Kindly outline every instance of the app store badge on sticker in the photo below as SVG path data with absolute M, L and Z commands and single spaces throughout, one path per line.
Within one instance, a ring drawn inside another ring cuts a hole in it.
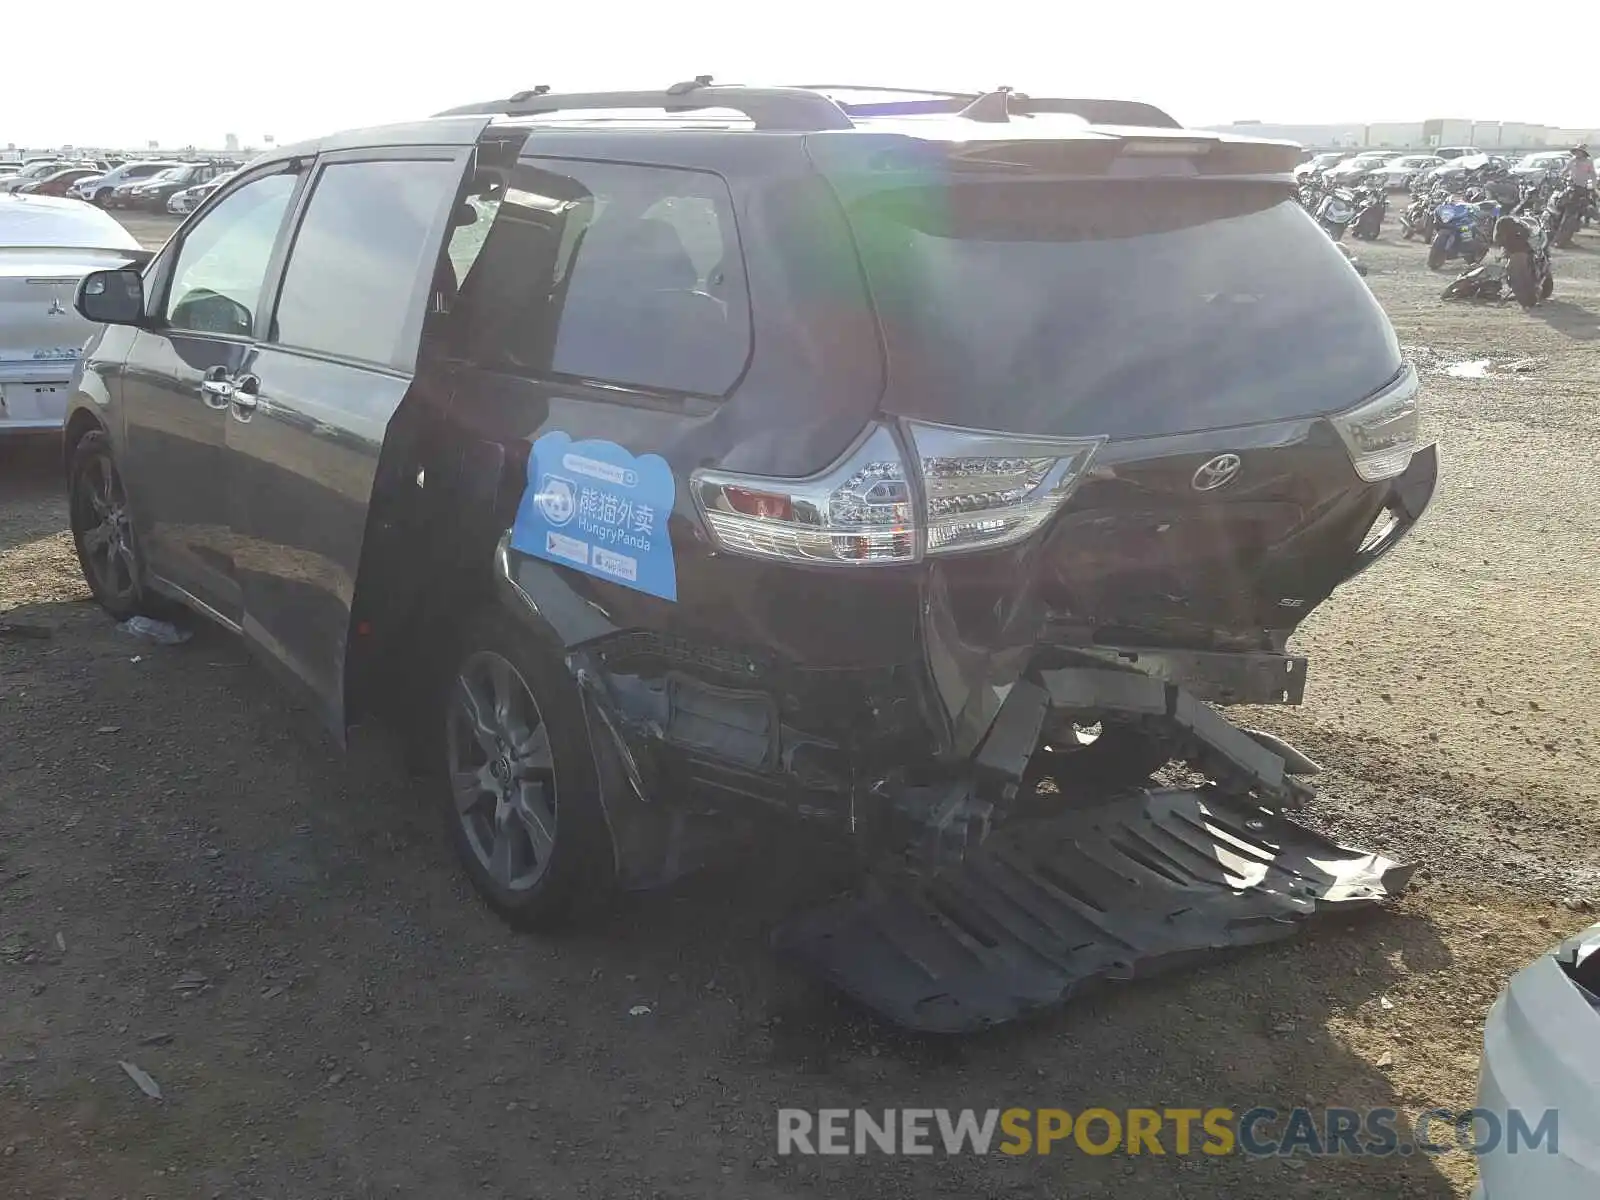
M 675 501 L 675 481 L 665 460 L 655 453 L 636 456 L 618 444 L 597 440 L 574 442 L 565 432 L 550 432 L 535 441 L 528 460 L 527 483 L 511 532 L 512 549 L 665 599 L 676 601 L 676 572 L 667 524 Z

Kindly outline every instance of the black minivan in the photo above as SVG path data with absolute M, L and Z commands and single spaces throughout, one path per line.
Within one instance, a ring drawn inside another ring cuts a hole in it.
M 564 96 L 541 89 L 405 125 L 343 133 L 257 158 L 204 203 L 145 269 L 93 273 L 79 290 L 79 311 L 107 327 L 86 346 L 65 432 L 73 533 L 93 593 L 118 618 L 179 603 L 234 631 L 305 695 L 337 737 L 366 714 L 395 716 L 438 776 L 453 835 L 476 886 L 509 918 L 549 925 L 587 894 L 666 880 L 690 865 L 692 834 L 785 816 L 861 838 L 968 820 L 969 839 L 1026 807 L 1019 782 L 1136 784 L 1183 749 L 1172 722 L 1103 690 L 1069 696 L 1040 680 L 1075 665 L 1215 704 L 1299 702 L 1306 666 L 1286 640 L 1332 589 L 1394 546 L 1429 503 L 1437 461 L 1418 440 L 1417 381 L 1368 287 L 1293 199 L 1294 146 L 1189 130 L 1147 104 L 1025 96 L 717 86 L 703 79 L 661 91 Z M 1263 739 L 1281 768 L 1297 754 Z

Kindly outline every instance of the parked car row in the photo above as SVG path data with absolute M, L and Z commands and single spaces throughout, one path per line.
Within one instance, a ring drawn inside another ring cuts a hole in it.
M 65 197 L 91 202 L 105 208 L 121 208 L 180 213 L 191 211 L 215 183 L 234 173 L 241 164 L 229 161 L 187 162 L 176 160 L 151 160 L 127 162 L 113 167 L 104 160 L 41 159 L 25 164 L 0 164 L 0 192 Z M 171 202 L 182 193 L 195 193 L 177 204 Z
M 160 170 L 145 177 L 130 179 L 113 187 L 99 202 L 109 209 L 140 209 L 159 212 L 168 210 L 168 202 L 177 194 L 211 182 L 236 171 L 241 164 L 234 162 L 217 162 L 164 164 Z
M 1532 152 L 1516 159 L 1480 152 L 1469 147 L 1444 147 L 1430 153 L 1389 151 L 1335 152 L 1317 153 L 1295 167 L 1295 175 L 1303 182 L 1316 176 L 1337 187 L 1368 187 L 1391 191 L 1409 190 L 1424 180 L 1432 182 L 1447 181 L 1451 175 L 1489 165 L 1501 168 L 1521 182 L 1532 183 L 1562 174 L 1573 156 L 1566 150 Z
M 72 193 L 76 198 L 92 202 L 104 207 L 109 207 L 112 196 L 120 187 L 147 182 L 164 171 L 183 165 L 175 160 L 145 160 L 125 163 L 110 171 L 81 180 L 75 185 Z
M 109 165 L 102 160 L 76 160 L 42 159 L 24 164 L 6 164 L 17 168 L 0 177 L 0 193 L 28 193 L 42 190 L 44 194 L 65 194 L 65 191 L 51 191 L 41 186 L 46 184 L 55 185 L 64 174 L 75 171 L 97 174 L 109 169 Z

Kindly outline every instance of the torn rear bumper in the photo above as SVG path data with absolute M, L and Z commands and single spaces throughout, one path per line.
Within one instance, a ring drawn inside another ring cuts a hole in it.
M 1131 793 L 1044 821 L 1020 822 L 997 832 L 958 865 L 923 876 L 874 877 L 859 893 L 796 917 L 778 929 L 774 944 L 839 989 L 897 1025 L 928 1033 L 965 1033 L 1000 1024 L 1064 1002 L 1101 983 L 1136 979 L 1196 961 L 1223 949 L 1284 939 L 1315 914 L 1373 904 L 1403 891 L 1412 869 L 1373 854 L 1346 848 L 1251 802 L 1209 787 Z

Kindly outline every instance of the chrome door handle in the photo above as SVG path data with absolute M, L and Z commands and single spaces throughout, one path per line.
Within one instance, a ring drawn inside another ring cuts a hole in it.
M 235 395 L 236 389 L 236 382 L 227 376 L 223 368 L 215 367 L 207 371 L 200 381 L 200 388 L 203 401 L 210 407 L 218 409 L 225 408 Z
M 259 379 L 252 375 L 244 375 L 234 381 L 230 395 L 233 411 L 236 418 L 242 421 L 248 421 L 259 405 Z

